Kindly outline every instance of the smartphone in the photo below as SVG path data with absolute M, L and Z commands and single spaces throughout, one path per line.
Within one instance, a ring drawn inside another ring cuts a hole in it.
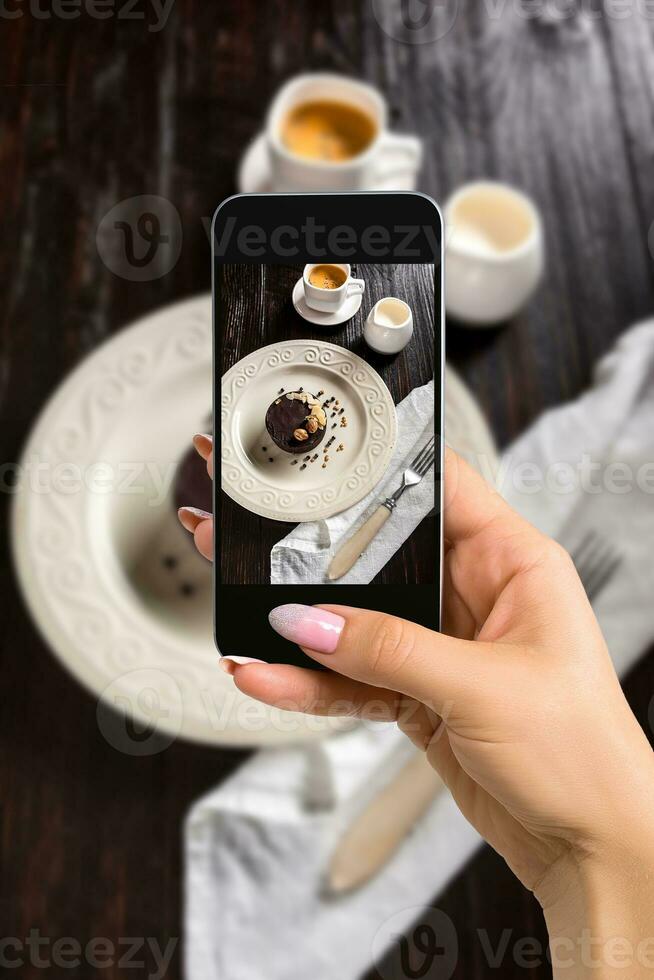
M 212 224 L 214 340 L 214 579 L 215 639 L 220 654 L 315 666 L 299 649 L 276 634 L 268 624 L 268 611 L 284 603 L 334 603 L 385 611 L 438 630 L 440 623 L 442 566 L 443 365 L 444 353 L 442 222 L 436 202 L 418 193 L 239 194 L 219 205 Z

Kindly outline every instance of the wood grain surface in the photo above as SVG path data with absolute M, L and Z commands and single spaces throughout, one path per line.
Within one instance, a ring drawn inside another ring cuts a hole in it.
M 295 311 L 291 299 L 293 288 L 304 271 L 302 265 L 226 266 L 220 279 L 220 308 L 217 312 L 217 327 L 223 335 L 223 373 L 244 356 L 266 345 L 289 339 L 311 339 L 327 341 L 352 351 L 367 361 L 380 375 L 386 384 L 396 405 L 415 388 L 434 377 L 434 296 L 433 267 L 426 265 L 352 265 L 352 276 L 365 280 L 366 288 L 360 308 L 347 323 L 327 329 L 310 324 Z M 223 582 L 234 584 L 268 584 L 270 580 L 270 552 L 273 545 L 291 531 L 294 525 L 261 518 L 238 505 L 223 493 L 220 514 Z M 374 304 L 384 296 L 395 296 L 406 301 L 412 308 L 415 326 L 411 343 L 394 358 L 377 354 L 366 345 L 362 335 L 366 316 Z M 433 583 L 437 557 L 435 519 L 427 517 L 374 579 L 376 584 Z M 262 417 L 267 407 L 266 401 L 262 407 Z
M 627 15 L 608 16 L 598 3 L 553 4 L 459 0 L 449 32 L 427 43 L 399 43 L 379 22 L 396 24 L 401 4 L 390 0 L 326 0 L 322 3 L 242 0 L 175 0 L 165 26 L 157 31 L 149 8 L 141 21 L 114 15 L 100 21 L 82 9 L 76 19 L 35 16 L 26 4 L 6 4 L 17 16 L 0 15 L 0 283 L 0 342 L 1 460 L 15 461 L 34 418 L 58 383 L 97 345 L 144 312 L 211 287 L 207 224 L 217 203 L 233 191 L 240 152 L 258 131 L 268 99 L 280 83 L 302 69 L 329 69 L 357 75 L 377 84 L 389 97 L 392 127 L 422 136 L 426 158 L 418 187 L 441 201 L 463 180 L 482 176 L 513 181 L 533 195 L 544 213 L 548 266 L 543 285 L 519 318 L 492 331 L 472 331 L 449 323 L 448 354 L 480 402 L 502 447 L 546 409 L 574 397 L 588 385 L 595 361 L 631 323 L 653 313 L 654 286 L 648 237 L 654 213 L 654 24 L 644 4 L 627 5 Z M 2 729 L 0 755 L 2 936 L 26 938 L 32 928 L 50 938 L 155 936 L 162 945 L 182 932 L 181 820 L 189 804 L 236 767 L 245 755 L 179 743 L 145 759 L 125 757 L 105 742 L 97 726 L 95 701 L 62 670 L 37 634 L 17 594 L 8 551 L 5 492 L 0 557 L 2 653 Z M 547 962 L 519 963 L 510 950 L 524 936 L 546 941 L 541 912 L 495 854 L 485 848 L 434 902 L 456 924 L 459 946 L 455 980 L 544 980 L 551 975 Z M 95 237 L 102 218 L 117 202 L 148 193 L 171 200 L 181 219 L 184 246 L 172 273 L 143 283 L 115 274 L 100 257 Z M 654 684 L 654 663 L 651 654 L 632 672 L 625 689 L 650 738 L 648 710 Z M 68 978 L 119 978 L 126 973 L 115 963 L 101 969 L 85 964 L 64 970 Z M 490 965 L 484 948 L 497 948 L 507 928 L 511 940 L 499 970 Z M 30 980 L 44 975 L 27 957 L 21 969 L 3 971 Z M 179 945 L 166 977 L 174 980 L 183 974 Z M 384 980 L 394 975 L 391 961 L 377 975 Z

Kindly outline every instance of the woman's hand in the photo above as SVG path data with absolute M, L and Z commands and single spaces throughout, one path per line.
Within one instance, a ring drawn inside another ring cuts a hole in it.
M 395 720 L 439 772 L 463 813 L 540 901 L 553 931 L 564 940 L 591 926 L 605 935 L 632 936 L 630 903 L 648 901 L 654 923 L 654 886 L 636 871 L 640 860 L 654 873 L 654 756 L 624 697 L 602 636 L 570 557 L 562 548 L 522 519 L 456 455 L 446 454 L 444 631 L 442 635 L 385 614 L 336 605 L 316 607 L 282 606 L 270 612 L 271 626 L 332 672 L 316 672 L 291 666 L 221 661 L 241 691 L 267 703 L 315 713 L 342 713 Z M 193 531 L 201 553 L 211 555 L 212 522 L 207 516 L 190 526 L 183 511 L 182 522 Z M 212 469 L 211 443 L 204 437 L 195 444 Z M 555 970 L 555 976 L 586 976 L 576 958 L 568 971 Z M 629 978 L 640 976 L 634 963 Z

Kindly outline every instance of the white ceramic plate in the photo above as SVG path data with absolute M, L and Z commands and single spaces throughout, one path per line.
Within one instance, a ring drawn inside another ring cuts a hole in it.
M 44 639 L 63 664 L 95 697 L 132 714 L 137 722 L 146 727 L 156 712 L 158 731 L 211 744 L 274 745 L 311 740 L 347 726 L 348 722 L 293 715 L 267 708 L 244 697 L 218 668 L 212 636 L 212 581 L 210 565 L 196 554 L 187 535 L 178 527 L 169 485 L 192 434 L 205 428 L 211 401 L 211 297 L 204 295 L 148 315 L 90 354 L 66 379 L 45 406 L 32 431 L 21 460 L 23 476 L 12 510 L 12 546 L 19 582 L 32 615 Z M 446 413 L 450 442 L 462 452 L 496 459 L 488 431 L 476 405 L 464 386 L 448 373 Z M 100 460 L 108 468 L 94 475 L 91 467 Z M 74 488 L 76 467 L 86 480 Z M 175 568 L 167 568 L 162 559 L 175 556 Z M 183 586 L 193 585 L 193 595 L 184 595 Z M 265 657 L 265 651 L 251 650 L 251 654 Z
M 315 325 L 326 327 L 330 327 L 342 324 L 353 317 L 360 307 L 363 297 L 361 293 L 354 294 L 347 298 L 337 312 L 327 313 L 315 310 L 307 304 L 304 294 L 303 279 L 299 278 L 293 289 L 292 296 L 293 305 L 296 311 L 302 318 Z
M 369 364 L 353 352 L 327 342 L 307 340 L 291 340 L 258 349 L 244 357 L 223 376 L 221 411 L 222 449 L 222 489 L 237 503 L 256 514 L 276 521 L 299 522 L 324 519 L 355 504 L 378 483 L 391 459 L 397 431 L 395 408 L 391 395 L 381 378 Z M 310 393 L 324 392 L 321 400 L 334 396 L 344 411 L 342 415 L 327 411 L 327 427 L 322 443 L 308 454 L 311 459 L 305 464 L 304 455 L 292 456 L 276 448 L 265 428 L 264 417 L 268 407 L 282 389 L 286 392 L 301 388 Z M 329 460 L 323 469 L 323 450 L 331 435 L 336 438 L 329 451 Z M 341 428 L 340 421 L 347 418 L 347 428 Z M 345 447 L 342 451 L 335 451 L 340 443 Z

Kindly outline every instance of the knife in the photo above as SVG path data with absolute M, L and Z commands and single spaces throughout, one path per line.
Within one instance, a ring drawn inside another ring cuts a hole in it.
M 439 775 L 429 764 L 423 752 L 417 752 L 357 816 L 341 838 L 330 860 L 326 875 L 325 891 L 328 896 L 335 897 L 360 887 L 372 878 L 388 861 L 430 805 L 444 785 Z

